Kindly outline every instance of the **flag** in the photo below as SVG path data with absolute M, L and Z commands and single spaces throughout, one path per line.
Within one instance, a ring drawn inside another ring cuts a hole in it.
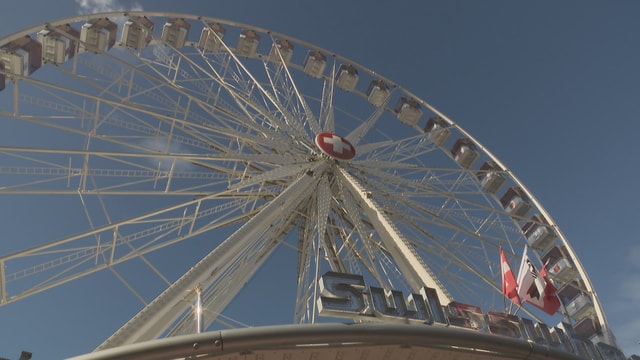
M 528 248 L 525 246 L 517 281 L 518 283 L 518 295 L 522 301 L 529 303 L 549 314 L 553 315 L 558 309 L 559 300 L 555 294 L 555 288 L 548 279 L 545 279 L 546 275 L 546 267 L 544 274 L 539 274 L 537 270 L 527 255 Z M 547 285 L 553 287 L 548 289 L 553 294 L 547 294 Z
M 548 260 L 541 269 L 540 274 L 545 282 L 545 287 L 544 296 L 545 294 L 544 303 L 544 311 L 550 314 L 554 314 L 561 306 L 561 302 L 557 295 L 557 289 L 548 277 L 546 268 L 548 263 Z
M 507 296 L 511 301 L 521 305 L 520 298 L 517 292 L 517 285 L 515 277 L 509 264 L 503 250 L 500 246 L 501 271 L 502 275 L 502 290 L 503 294 Z

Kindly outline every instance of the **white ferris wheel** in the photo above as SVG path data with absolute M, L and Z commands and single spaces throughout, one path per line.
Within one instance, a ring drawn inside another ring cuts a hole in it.
M 32 296 L 46 297 L 48 289 L 110 271 L 140 300 L 140 312 L 97 347 L 103 349 L 245 324 L 244 313 L 257 306 L 264 291 L 274 291 L 289 314 L 284 318 L 265 316 L 272 325 L 345 321 L 322 314 L 317 298 L 323 294 L 322 276 L 328 272 L 360 276 L 368 285 L 406 295 L 431 287 L 442 306 L 454 301 L 478 306 L 484 311 L 505 311 L 498 251 L 503 247 L 512 265 L 517 265 L 526 244 L 540 263 L 546 262 L 563 304 L 552 321 L 566 321 L 585 334 L 613 342 L 601 305 L 584 268 L 563 233 L 539 202 L 503 163 L 466 131 L 426 101 L 387 78 L 351 60 L 295 38 L 247 25 L 218 19 L 181 14 L 136 12 L 99 14 L 61 19 L 0 38 L 0 198 L 4 201 L 26 201 L 64 213 L 49 238 L 15 239 L 15 247 L 0 255 L 0 305 L 8 305 Z M 541 312 L 525 306 L 519 313 L 540 321 Z M 3 221 L 2 228 L 21 233 Z

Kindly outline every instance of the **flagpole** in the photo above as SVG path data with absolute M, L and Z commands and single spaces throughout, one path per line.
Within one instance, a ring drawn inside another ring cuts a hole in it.
M 514 316 L 517 315 L 517 314 L 522 307 L 522 305 L 518 305 L 518 308 L 516 310 L 513 314 Z
M 520 298 L 518 294 L 518 282 L 517 282 L 502 248 L 501 246 L 499 249 L 500 255 L 500 259 L 502 280 L 503 308 L 505 312 L 511 313 L 513 306 L 514 301 L 520 305 Z M 507 296 L 511 303 L 507 311 L 506 300 Z
M 506 296 L 507 295 L 503 294 L 503 310 L 506 310 L 507 309 L 506 304 Z M 510 313 L 510 310 L 509 311 Z

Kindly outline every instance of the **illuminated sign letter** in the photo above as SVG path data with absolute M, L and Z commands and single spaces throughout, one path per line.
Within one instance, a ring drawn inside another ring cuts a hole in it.
M 625 360 L 625 356 L 623 352 L 619 349 L 606 343 L 600 342 L 596 345 L 602 355 L 605 359 L 620 360 Z M 636 359 L 640 359 L 640 357 L 636 355 L 632 355 L 628 358 L 631 360 Z
M 595 346 L 591 341 L 585 340 L 580 339 L 575 333 L 573 326 L 564 322 L 562 322 L 557 325 L 557 327 L 563 330 L 571 342 L 574 350 L 574 354 L 586 359 L 601 360 L 602 358 Z
M 321 294 L 318 300 L 319 313 L 323 315 L 342 317 L 350 317 L 354 314 L 364 314 L 367 308 L 363 294 L 365 286 L 364 276 L 332 272 L 326 272 L 320 279 L 319 283 Z
M 547 325 L 543 323 L 534 323 L 531 319 L 525 318 L 520 318 L 521 322 L 523 325 L 524 333 L 527 338 L 535 343 L 542 345 L 549 345 L 553 347 L 557 347 L 561 344 L 558 342 L 554 343 L 550 333 Z
M 514 338 L 519 339 L 523 339 L 523 332 L 522 325 L 520 320 L 517 316 L 509 314 L 498 312 L 490 311 L 487 313 L 487 317 L 489 325 L 489 329 L 490 333 L 497 334 Z
M 432 288 L 426 287 L 422 287 L 420 290 L 420 294 L 421 294 L 425 302 L 431 316 L 432 317 L 430 322 L 426 322 L 429 324 L 436 323 L 447 325 L 448 323 L 447 319 L 444 313 L 443 308 L 438 297 L 436 290 Z
M 430 317 L 422 296 L 415 294 L 411 294 L 408 307 L 405 301 L 402 292 L 395 290 L 387 291 L 381 288 L 375 287 L 370 287 L 371 303 L 376 316 L 387 319 L 404 322 L 409 322 L 426 323 Z
M 557 326 L 550 329 L 550 334 L 553 339 L 551 342 L 553 344 L 557 342 L 564 348 L 564 351 L 571 353 L 575 353 L 573 346 L 570 340 L 564 331 L 559 327 Z
M 480 307 L 457 302 L 451 302 L 447 308 L 447 315 L 450 325 L 471 329 L 482 332 L 486 332 L 487 324 L 485 315 L 482 312 Z

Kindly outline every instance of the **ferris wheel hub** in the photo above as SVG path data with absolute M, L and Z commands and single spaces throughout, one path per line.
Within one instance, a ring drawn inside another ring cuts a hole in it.
M 335 158 L 342 160 L 349 160 L 355 157 L 356 153 L 355 148 L 346 138 L 330 132 L 322 132 L 317 134 L 315 140 L 317 146 L 323 153 Z

